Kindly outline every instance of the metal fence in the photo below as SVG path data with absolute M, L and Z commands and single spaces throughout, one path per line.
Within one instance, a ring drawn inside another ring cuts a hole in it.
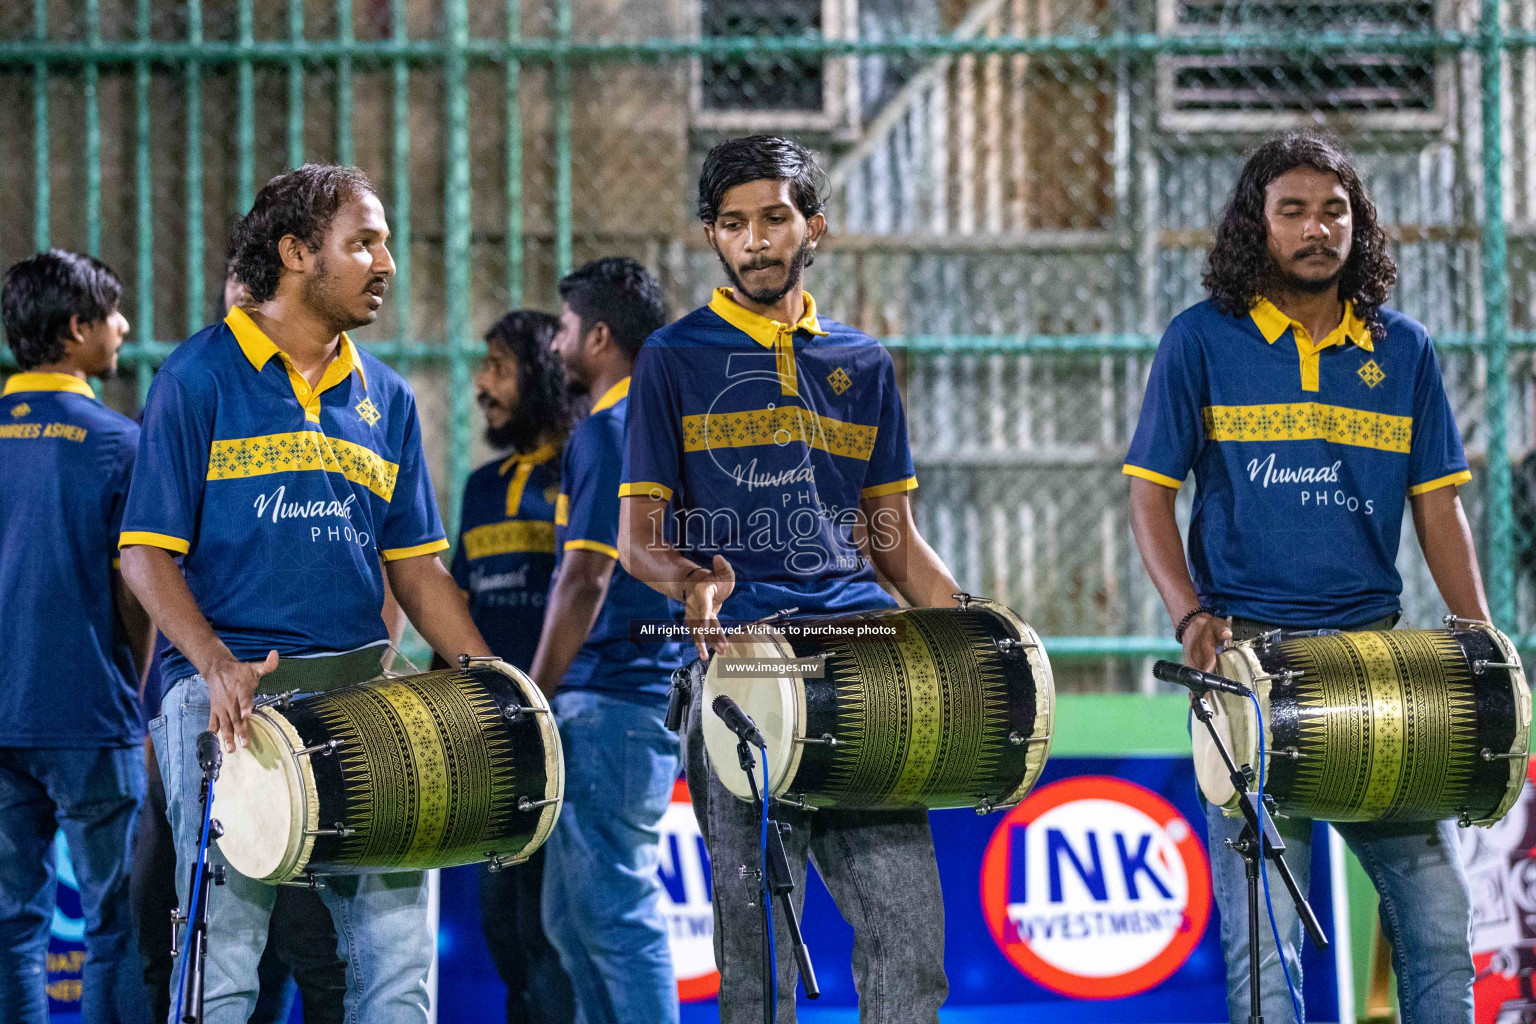
M 1163 612 L 1134 555 L 1120 470 L 1160 328 L 1200 293 L 1203 253 L 1246 149 L 1266 132 L 1299 123 L 1330 126 L 1354 148 L 1392 239 L 1401 277 L 1393 302 L 1434 332 L 1476 479 L 1466 490 L 1497 621 L 1528 634 L 1536 614 L 1515 555 L 1530 526 L 1513 521 L 1509 469 L 1536 437 L 1531 355 L 1536 336 L 1536 0 L 410 0 L 14 0 L 0 9 L 0 261 L 52 243 L 101 254 L 125 276 L 133 335 L 108 400 L 130 408 L 175 342 L 215 318 L 227 231 L 267 176 L 308 158 L 358 163 L 376 180 L 390 213 L 399 275 L 383 318 L 358 338 L 410 376 L 419 395 L 437 483 L 451 520 L 466 472 L 483 457 L 469 389 L 482 329 L 508 306 L 553 306 L 557 276 L 591 256 L 628 252 L 660 273 L 677 313 L 702 303 L 721 276 L 690 211 L 699 160 L 719 138 L 764 129 L 796 135 L 821 152 L 832 174 L 831 237 L 808 280 L 824 311 L 882 338 L 904 362 L 922 527 L 968 588 L 1007 600 L 1048 636 L 1058 659 L 1076 655 L 1070 686 L 1119 689 L 1143 685 L 1142 656 L 1173 650 Z M 1432 622 L 1440 606 L 1408 529 L 1401 558 L 1409 619 Z

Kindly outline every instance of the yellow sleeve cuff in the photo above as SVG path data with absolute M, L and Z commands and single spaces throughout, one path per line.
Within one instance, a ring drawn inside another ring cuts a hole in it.
M 141 545 L 154 546 L 184 555 L 188 553 L 190 545 L 187 540 L 168 535 L 145 531 L 125 531 L 120 534 L 118 549 L 130 546 Z
M 381 553 L 386 562 L 406 559 L 439 552 L 448 549 L 449 545 L 447 539 L 440 539 L 426 543 L 404 548 L 384 549 Z
M 1448 486 L 1465 484 L 1471 480 L 1472 476 L 1469 470 L 1465 470 L 1409 487 L 1408 496 L 1412 497 Z
M 569 519 L 569 495 L 562 493 L 557 496 L 554 511 L 554 522 L 556 526 L 563 526 L 568 525 Z
M 1163 486 L 1178 490 L 1182 487 L 1182 481 L 1160 473 L 1130 464 L 1125 464 L 1122 468 L 1122 473 L 1129 476 L 1145 479 Z
M 916 477 L 907 478 L 865 488 L 861 492 L 861 496 L 865 498 L 874 498 L 909 491 L 917 488 L 918 484 Z
M 643 481 L 635 481 L 621 484 L 618 492 L 620 497 L 628 497 L 633 496 L 654 498 L 670 501 L 673 495 L 673 489 L 657 482 Z
M 594 551 L 608 556 L 616 560 L 620 557 L 616 547 L 595 541 L 578 539 L 574 539 L 564 542 L 564 550 L 583 550 Z

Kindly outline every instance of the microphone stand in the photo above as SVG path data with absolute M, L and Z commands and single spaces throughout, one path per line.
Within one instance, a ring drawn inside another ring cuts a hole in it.
M 177 955 L 175 925 L 189 924 L 183 955 L 189 958 L 184 968 L 182 998 L 182 1024 L 201 1024 L 203 1018 L 208 922 L 208 905 L 211 886 L 225 884 L 224 865 L 207 866 L 208 845 L 200 842 L 198 856 L 191 866 L 188 896 L 197 910 L 190 918 L 183 912 L 173 910 L 172 957 Z M 219 760 L 215 759 L 211 764 L 205 762 L 201 790 L 201 802 L 204 817 L 208 822 L 208 838 L 210 843 L 223 835 L 221 822 L 208 818 L 214 783 L 219 771 Z
M 1190 699 L 1192 712 L 1203 723 L 1220 755 L 1239 798 L 1239 808 L 1246 822 L 1238 840 L 1227 840 L 1227 846 L 1244 858 L 1247 887 L 1249 942 L 1250 1024 L 1262 1024 L 1259 966 L 1260 959 L 1259 874 L 1261 857 L 1266 856 L 1274 863 L 1282 878 L 1308 935 L 1317 949 L 1326 950 L 1329 944 L 1305 896 L 1300 890 L 1283 856 L 1285 846 L 1268 813 L 1260 817 L 1258 807 L 1265 796 L 1248 790 L 1253 768 L 1247 765 L 1237 767 L 1213 723 L 1213 714 L 1201 693 L 1192 691 Z M 1277 956 L 1283 957 L 1283 953 L 1277 949 Z
M 770 817 L 768 822 L 766 867 L 761 910 L 761 947 L 763 999 L 765 1024 L 772 1024 L 776 1015 L 775 994 L 776 961 L 769 955 L 771 927 L 769 901 L 776 896 L 780 898 L 781 910 L 804 988 L 809 999 L 818 999 L 820 992 L 808 950 L 805 943 L 792 898 L 794 884 L 783 842 L 780 822 Z M 756 766 L 752 748 L 744 738 L 738 738 L 737 751 L 739 765 L 747 777 L 752 795 L 753 806 L 760 822 L 762 817 L 764 795 L 759 789 L 754 770 Z

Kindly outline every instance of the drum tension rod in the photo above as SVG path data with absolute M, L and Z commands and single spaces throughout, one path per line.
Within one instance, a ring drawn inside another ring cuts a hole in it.
M 1453 615 L 1448 613 L 1442 620 L 1444 627 L 1448 629 L 1454 629 L 1457 624 L 1461 624 L 1477 626 L 1481 625 L 1485 626 L 1490 624 L 1484 620 L 1466 618 Z
M 503 717 L 510 722 L 515 722 L 521 718 L 523 714 L 550 714 L 551 710 L 546 707 L 531 707 L 513 704 L 503 710 Z
M 1518 664 L 1503 662 L 1495 662 L 1482 659 L 1473 660 L 1472 667 L 1473 674 L 1482 675 L 1489 669 L 1513 670 L 1523 667 Z
M 355 830 L 345 826 L 340 822 L 335 822 L 333 829 L 326 829 L 304 830 L 304 835 L 315 836 L 326 836 L 347 837 L 353 834 Z
M 968 608 L 971 603 L 974 599 L 973 595 L 965 592 L 958 592 L 951 595 L 956 602 L 959 608 L 963 610 Z
M 1255 638 L 1257 645 L 1266 648 L 1274 641 L 1282 635 L 1283 631 L 1277 628 L 1262 632 Z
M 820 809 L 805 802 L 804 798 L 795 796 L 791 794 L 786 795 L 772 798 L 773 802 L 780 803 L 796 808 L 802 811 L 813 812 Z
M 532 800 L 526 796 L 519 798 L 517 805 L 517 810 L 521 812 L 527 812 L 556 804 L 559 802 L 559 798 L 554 798 L 536 801 Z
M 302 880 L 297 879 L 279 882 L 279 885 L 291 886 L 318 890 L 325 887 L 318 879 L 314 873 L 311 871 L 306 873 Z
M 1035 737 L 1027 737 L 1015 730 L 1010 732 L 1007 737 L 1009 743 L 1016 746 L 1034 743 L 1049 743 L 1051 739 L 1051 734 Z
M 484 664 L 493 663 L 501 660 L 494 656 L 472 656 L 462 653 L 459 657 L 459 665 L 461 670 L 467 670 L 471 664 Z
M 258 696 L 254 703 L 254 708 L 260 708 L 275 705 L 285 710 L 290 706 L 292 699 L 297 692 L 295 689 L 278 694 Z
M 346 740 L 339 738 L 333 738 L 320 743 L 297 751 L 295 756 L 302 756 L 318 754 L 322 756 L 332 754 L 337 749 L 345 745 Z
M 834 748 L 839 744 L 834 736 L 830 734 L 824 734 L 820 737 L 794 737 L 792 741 L 793 743 L 805 745 L 823 745 Z
M 1019 639 L 1005 637 L 993 641 L 1001 654 L 1006 655 L 1017 655 L 1027 648 L 1036 649 L 1041 645 Z
M 1496 760 L 1504 760 L 1513 761 L 1525 758 L 1529 755 L 1528 751 L 1524 752 L 1518 751 L 1507 753 L 1496 753 L 1488 748 L 1483 748 L 1480 752 L 1480 757 L 1483 761 L 1488 762 Z
M 1270 682 L 1279 681 L 1283 683 L 1290 683 L 1305 676 L 1305 670 L 1287 668 L 1275 673 L 1258 673 L 1253 678 L 1254 682 Z
M 525 862 L 526 858 L 517 858 L 503 859 L 498 853 L 488 853 L 487 862 L 487 870 L 492 873 L 496 873 L 511 867 L 517 866 Z
M 1274 756 L 1284 757 L 1291 760 L 1298 760 L 1309 756 L 1293 746 L 1289 746 L 1282 748 L 1278 748 L 1271 751 Z
M 994 811 L 1003 810 L 1007 810 L 1018 806 L 1021 801 L 999 804 L 995 804 L 988 798 L 983 797 L 974 807 L 975 813 L 979 816 L 983 816 Z

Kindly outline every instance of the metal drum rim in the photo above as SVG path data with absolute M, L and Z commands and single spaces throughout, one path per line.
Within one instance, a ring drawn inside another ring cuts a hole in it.
M 1530 735 L 1532 700 L 1520 657 L 1517 650 L 1505 634 L 1490 622 L 1481 621 L 1469 624 L 1471 628 L 1484 630 L 1503 653 L 1507 662 L 1517 667 L 1509 670 L 1517 717 L 1514 745 L 1518 747 L 1523 737 L 1525 748 L 1520 758 L 1509 760 L 1510 779 L 1503 798 L 1489 817 L 1473 820 L 1472 825 L 1489 827 L 1502 819 L 1518 799 L 1527 778 L 1530 755 Z M 1518 751 L 1513 748 L 1506 753 L 1514 754 Z
M 309 757 L 296 757 L 296 751 L 303 749 L 303 741 L 290 721 L 275 708 L 263 707 L 255 710 L 249 718 L 263 720 L 287 749 L 279 748 L 281 754 L 289 763 L 301 782 L 296 794 L 291 786 L 287 795 L 300 813 L 293 815 L 293 821 L 300 825 L 297 850 L 290 832 L 283 859 L 275 870 L 264 876 L 245 876 L 269 884 L 279 884 L 293 880 L 303 873 L 312 856 L 319 824 L 319 794 Z M 220 849 L 226 860 L 239 872 L 238 867 L 224 850 L 220 841 Z
M 1044 729 L 1044 743 L 1031 745 L 1026 757 L 1026 770 L 1023 780 L 999 803 L 1010 804 L 1019 802 L 1033 790 L 1044 770 L 1053 745 L 1055 687 L 1053 670 L 1046 650 L 1037 631 L 1009 607 L 992 599 L 972 597 L 967 607 L 979 607 L 996 615 L 1014 628 L 1023 644 L 1036 681 L 1035 696 L 1035 735 L 1040 736 L 1042 722 Z
M 498 660 L 478 663 L 477 667 L 493 670 L 510 679 L 533 707 L 543 711 L 533 715 L 544 740 L 546 783 L 542 799 L 557 801 L 540 809 L 540 816 L 532 837 L 524 847 L 509 858 L 514 863 L 521 863 L 543 846 L 552 832 L 563 808 L 564 790 L 564 769 L 563 748 L 559 731 L 553 712 L 545 695 L 526 673 L 504 660 Z M 496 851 L 491 851 L 487 858 L 498 855 Z

